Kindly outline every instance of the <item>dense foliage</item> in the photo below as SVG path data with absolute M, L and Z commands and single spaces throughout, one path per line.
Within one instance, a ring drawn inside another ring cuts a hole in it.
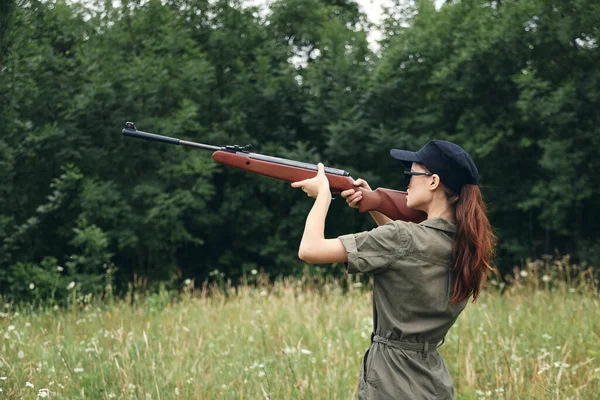
M 311 202 L 284 183 L 215 165 L 208 152 L 128 139 L 119 134 L 126 121 L 135 121 L 138 129 L 216 145 L 252 143 L 256 152 L 343 168 L 377 186 L 401 189 L 399 165 L 387 155 L 390 147 L 416 149 L 435 137 L 455 141 L 471 152 L 479 167 L 490 216 L 499 237 L 498 265 L 504 272 L 529 257 L 555 252 L 572 254 L 579 261 L 600 265 L 598 178 L 600 138 L 598 103 L 600 94 L 599 5 L 582 0 L 453 1 L 436 10 L 431 1 L 400 2 L 386 11 L 380 50 L 375 54 L 367 44 L 368 21 L 353 0 L 280 0 L 272 3 L 266 14 L 237 0 L 125 0 L 117 7 L 109 0 L 70 4 L 61 0 L 6 0 L 0 6 L 0 293 L 10 299 L 64 299 L 70 282 L 76 282 L 81 291 L 105 295 L 108 290 L 125 291 L 129 285 L 179 284 L 185 279 L 236 278 L 256 268 L 275 274 L 297 274 L 306 267 L 297 258 L 297 247 Z M 327 236 L 372 228 L 370 219 L 335 201 L 328 217 Z

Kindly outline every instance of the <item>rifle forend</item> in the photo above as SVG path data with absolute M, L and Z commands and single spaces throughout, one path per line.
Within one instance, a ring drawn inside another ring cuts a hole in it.
M 148 133 L 137 130 L 132 122 L 126 122 L 126 128 L 122 131 L 123 135 L 154 141 L 158 141 L 171 144 L 190 146 L 214 151 L 212 157 L 217 162 L 257 174 L 290 182 L 295 182 L 314 177 L 318 167 L 312 164 L 249 152 L 250 146 L 231 146 L 219 147 L 181 140 L 176 138 Z M 349 189 L 354 189 L 362 192 L 363 197 L 359 205 L 359 212 L 374 211 L 379 211 L 393 220 L 400 220 L 416 222 L 421 222 L 427 217 L 423 212 L 408 208 L 406 204 L 406 192 L 380 188 L 373 191 L 355 187 L 349 173 L 339 169 L 325 167 L 325 173 L 329 181 L 331 192 L 336 193 Z

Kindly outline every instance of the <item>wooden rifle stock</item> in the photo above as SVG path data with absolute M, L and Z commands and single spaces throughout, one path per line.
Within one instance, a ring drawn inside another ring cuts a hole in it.
M 426 219 L 426 215 L 420 211 L 408 208 L 406 204 L 406 192 L 380 188 L 373 191 L 353 186 L 354 179 L 349 176 L 343 176 L 325 172 L 333 194 L 349 189 L 354 189 L 362 192 L 363 197 L 359 204 L 359 212 L 374 211 L 380 212 L 393 220 L 399 220 L 415 222 L 420 222 Z M 215 151 L 211 157 L 217 162 L 257 174 L 290 182 L 295 182 L 314 177 L 317 173 L 307 169 L 254 159 L 242 153 L 234 153 L 226 151 Z

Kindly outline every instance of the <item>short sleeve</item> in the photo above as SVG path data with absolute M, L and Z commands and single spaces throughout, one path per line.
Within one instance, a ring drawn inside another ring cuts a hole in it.
M 354 234 L 343 235 L 338 237 L 344 246 L 348 257 L 348 261 L 345 265 L 348 273 L 352 274 L 357 273 L 375 273 L 380 272 L 389 267 L 392 261 L 403 255 L 406 251 L 409 245 L 409 234 L 405 223 L 398 221 L 393 221 L 386 224 L 370 230 Z

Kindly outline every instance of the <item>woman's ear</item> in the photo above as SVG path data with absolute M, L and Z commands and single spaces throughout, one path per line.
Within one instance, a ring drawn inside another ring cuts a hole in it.
M 428 189 L 432 191 L 438 188 L 441 182 L 439 175 L 435 174 L 431 176 L 431 181 Z

